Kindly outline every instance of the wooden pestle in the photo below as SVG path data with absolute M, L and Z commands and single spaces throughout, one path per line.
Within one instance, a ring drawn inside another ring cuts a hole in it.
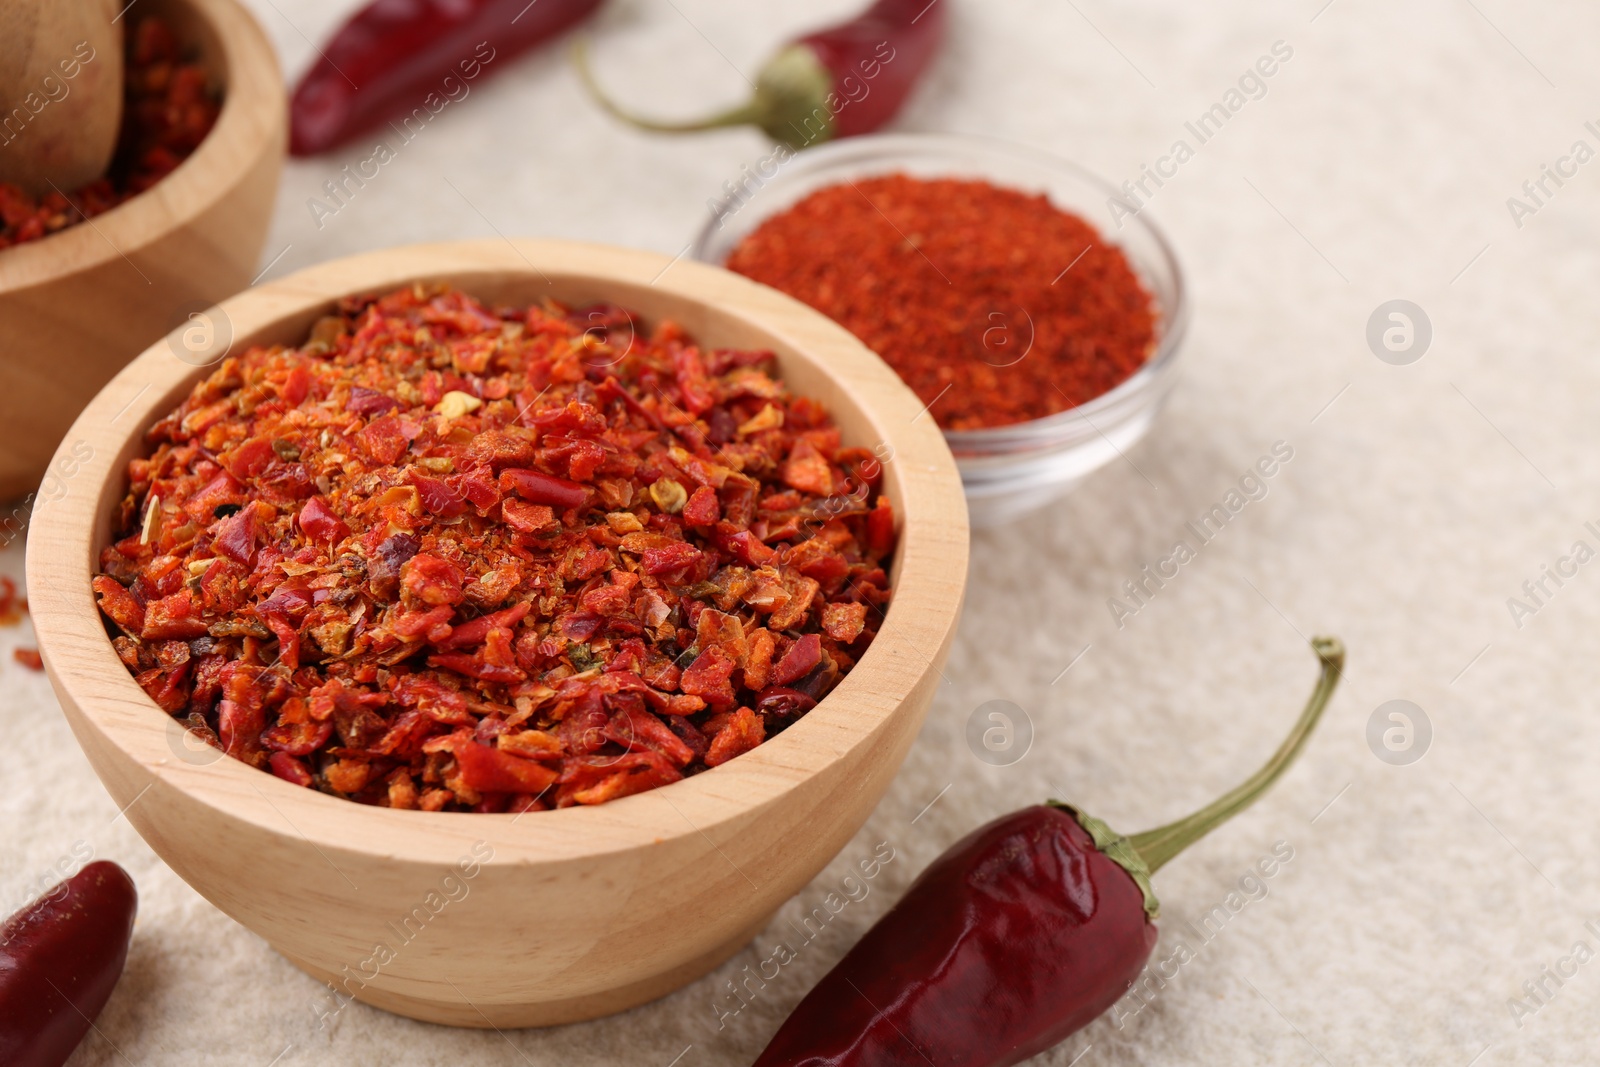
M 116 145 L 123 104 L 124 62 L 118 0 L 0 0 L 0 182 L 15 183 L 36 196 L 56 188 L 65 193 L 105 174 Z

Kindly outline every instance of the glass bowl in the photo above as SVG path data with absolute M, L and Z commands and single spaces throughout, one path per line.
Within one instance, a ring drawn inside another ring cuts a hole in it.
M 720 267 L 740 241 L 767 217 L 778 214 L 818 188 L 898 171 L 917 177 L 965 177 L 1046 195 L 1056 207 L 1078 214 L 1097 229 L 1105 241 L 1121 249 L 1151 294 L 1157 310 L 1157 335 L 1151 357 L 1140 370 L 1112 390 L 1088 402 L 1044 418 L 995 428 L 943 431 L 960 471 L 973 527 L 992 526 L 1015 519 L 1066 494 L 1093 471 L 1124 453 L 1147 432 L 1174 383 L 1176 359 L 1186 331 L 1188 304 L 1184 275 L 1169 241 L 1144 213 L 1123 217 L 1119 228 L 1109 231 L 1108 202 L 1123 191 L 1071 162 L 1000 141 L 970 136 L 893 134 L 856 137 L 785 156 L 780 150 L 731 180 L 687 254 Z

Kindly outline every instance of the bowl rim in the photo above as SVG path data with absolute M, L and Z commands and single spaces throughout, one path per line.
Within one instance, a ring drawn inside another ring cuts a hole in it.
M 103 213 L 41 239 L 0 251 L 0 294 L 42 286 L 68 276 L 100 268 L 119 259 L 126 260 L 172 232 L 186 226 L 218 204 L 237 183 L 237 178 L 255 163 L 262 138 L 286 136 L 287 106 L 277 55 L 259 22 L 238 0 L 164 0 L 168 4 L 186 8 L 216 36 L 220 51 L 217 58 L 225 83 L 222 107 L 215 125 L 194 152 L 154 186 Z
M 1158 336 L 1153 354 L 1132 375 L 1108 391 L 1085 402 L 1038 419 L 978 429 L 942 431 L 957 454 L 1014 451 L 1019 447 L 1054 448 L 1076 422 L 1095 425 L 1096 416 L 1116 411 L 1162 383 L 1175 362 L 1187 332 L 1191 310 L 1187 276 L 1174 244 L 1147 209 L 1139 208 L 1126 222 L 1148 236 L 1172 281 L 1172 312 L 1158 319 Z M 1101 175 L 1074 161 L 1030 146 L 984 135 L 906 132 L 871 134 L 829 142 L 799 154 L 752 195 L 740 199 L 737 189 L 724 194 L 691 243 L 689 254 L 698 261 L 721 267 L 705 257 L 723 221 L 760 196 L 762 190 L 783 181 L 786 172 L 794 181 L 812 171 L 840 163 L 882 157 L 892 167 L 894 156 L 915 153 L 987 154 L 1021 160 L 1040 167 L 1064 172 L 1113 198 L 1123 197 L 1123 191 Z M 1149 278 L 1134 264 L 1142 283 L 1150 290 Z M 1106 229 L 1096 220 L 1084 219 L 1103 235 Z M 1159 297 L 1152 291 L 1152 301 L 1159 306 Z
M 76 455 L 76 471 L 62 495 L 35 508 L 26 559 L 31 615 L 48 675 L 82 747 L 112 748 L 120 761 L 115 774 L 182 792 L 220 815 L 271 833 L 305 839 L 326 854 L 382 854 L 400 860 L 449 865 L 461 855 L 463 843 L 492 831 L 499 861 L 531 863 L 591 857 L 715 831 L 717 826 L 767 808 L 878 736 L 943 664 L 963 600 L 968 546 L 965 502 L 953 457 L 931 421 L 914 419 L 921 405 L 888 367 L 845 330 L 797 301 L 719 268 L 643 251 L 572 242 L 494 239 L 409 246 L 332 260 L 236 295 L 217 305 L 236 346 L 295 338 L 342 295 L 386 291 L 423 279 L 451 279 L 470 293 L 473 279 L 525 279 L 532 297 L 554 277 L 614 290 L 654 288 L 712 319 L 757 330 L 828 378 L 875 432 L 892 426 L 895 454 L 885 467 L 899 488 L 902 514 L 894 599 L 879 638 L 828 698 L 783 733 L 728 763 L 664 787 L 599 805 L 517 815 L 408 811 L 366 806 L 297 786 L 219 753 L 202 764 L 180 759 L 171 737 L 184 729 L 150 700 L 116 656 L 89 590 L 101 522 L 123 493 L 125 456 L 138 451 L 143 432 L 209 369 L 176 358 L 164 340 L 149 347 L 98 393 L 64 440 L 52 465 Z

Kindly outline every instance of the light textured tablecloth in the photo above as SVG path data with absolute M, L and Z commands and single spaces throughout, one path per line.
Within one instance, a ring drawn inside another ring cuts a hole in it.
M 1306 757 L 1263 802 L 1159 873 L 1165 960 L 1185 935 L 1195 953 L 1140 1012 L 1098 1022 L 1037 1062 L 1052 1064 L 1539 1064 L 1593 1061 L 1600 962 L 1561 964 L 1600 913 L 1599 801 L 1600 562 L 1546 587 L 1519 620 L 1507 604 L 1581 542 L 1600 549 L 1595 486 L 1600 163 L 1587 163 L 1534 203 L 1521 188 L 1583 141 L 1599 149 L 1600 75 L 1592 61 L 1600 11 L 1578 4 L 1515 5 L 1506 0 L 1075 3 L 939 0 L 952 6 L 952 44 L 899 128 L 988 134 L 1060 153 L 1120 181 L 1155 161 L 1278 40 L 1294 54 L 1156 194 L 1149 209 L 1170 231 L 1189 270 L 1195 312 L 1178 392 L 1151 437 L 1054 508 L 975 538 L 968 611 L 926 728 L 869 825 L 746 953 L 677 994 L 619 1017 L 549 1031 L 457 1032 L 353 1006 L 319 1030 L 319 986 L 186 888 L 121 820 L 70 737 L 45 681 L 9 659 L 26 628 L 0 633 L 5 789 L 0 792 L 0 891 L 8 904 L 76 848 L 124 863 L 140 884 L 141 911 L 125 978 L 74 1064 L 544 1064 L 736 1065 L 750 1061 L 787 1012 L 929 860 L 972 827 L 1011 809 L 1062 793 L 1130 832 L 1183 813 L 1235 783 L 1275 745 L 1315 678 L 1304 635 L 1335 632 L 1351 647 L 1348 676 Z M 269 278 L 329 257 L 411 241 L 513 234 L 594 239 L 678 253 L 721 184 L 767 151 L 759 134 L 738 130 L 672 141 L 621 129 L 588 103 L 561 55 L 547 52 L 472 88 L 320 229 L 306 203 L 361 148 L 288 167 L 263 263 Z M 672 114 L 730 101 L 775 43 L 856 3 L 613 0 L 595 27 L 596 65 L 620 96 Z M 898 858 L 755 1002 L 717 1031 L 716 994 L 881 840 Z M 1282 440 L 1294 451 L 1267 488 L 1119 629 L 1106 604 Z M 350 0 L 250 0 L 295 76 Z M 969 714 L 992 699 L 1013 700 L 1032 719 L 1033 749 L 1013 767 L 980 764 L 963 740 Z M 1409 367 L 1380 363 L 1365 340 L 1368 315 L 1393 298 L 1414 300 L 1432 320 L 1432 348 Z M 1416 702 L 1432 725 L 1431 749 L 1409 767 L 1380 762 L 1366 741 L 1369 716 L 1393 698 Z M 1249 898 L 1228 896 L 1278 841 L 1293 856 Z M 1578 969 L 1534 1002 L 1523 989 L 1547 968 Z M 1220 903 L 1231 917 L 1208 942 L 1187 928 Z M 1532 208 L 1517 224 L 1506 200 L 1516 194 Z

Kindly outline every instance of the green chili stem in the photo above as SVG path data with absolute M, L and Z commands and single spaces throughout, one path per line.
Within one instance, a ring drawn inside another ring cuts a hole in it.
M 1130 837 L 1128 841 L 1152 873 L 1193 843 L 1251 804 L 1282 775 L 1304 746 L 1325 708 L 1338 682 L 1344 665 L 1345 648 L 1336 637 L 1316 637 L 1311 643 L 1323 668 L 1318 682 L 1294 728 L 1271 758 L 1249 779 L 1211 804 L 1183 819 Z
M 588 61 L 586 44 L 582 39 L 572 45 L 571 57 L 582 82 L 589 93 L 602 108 L 621 121 L 642 129 L 658 132 L 691 132 L 745 125 L 760 125 L 767 115 L 757 101 L 753 100 L 703 119 L 675 122 L 650 119 L 626 110 L 601 88 L 594 76 Z

